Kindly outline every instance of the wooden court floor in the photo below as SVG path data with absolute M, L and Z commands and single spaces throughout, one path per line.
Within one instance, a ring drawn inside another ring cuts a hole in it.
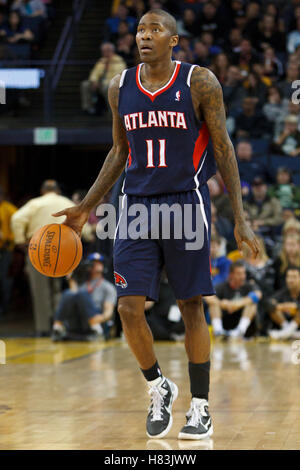
M 5 339 L 7 363 L 0 366 L 1 379 L 0 398 L 0 449 L 156 449 L 160 450 L 197 449 L 300 449 L 300 365 L 292 362 L 292 343 L 274 342 L 270 343 L 246 342 L 214 343 L 212 349 L 212 365 L 210 403 L 215 432 L 213 438 L 200 442 L 177 441 L 177 434 L 184 422 L 184 415 L 188 408 L 190 399 L 188 387 L 187 363 L 183 343 L 156 343 L 156 350 L 163 372 L 179 385 L 179 396 L 173 408 L 174 424 L 168 436 L 161 440 L 148 440 L 145 434 L 145 422 L 148 399 L 145 383 L 126 344 L 120 340 L 107 343 L 85 344 L 80 343 L 54 344 L 48 339 L 28 339 Z

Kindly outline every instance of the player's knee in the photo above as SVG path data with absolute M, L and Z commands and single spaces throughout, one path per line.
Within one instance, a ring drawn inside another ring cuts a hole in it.
M 144 317 L 144 311 L 140 311 L 134 303 L 125 299 L 124 300 L 121 298 L 118 304 L 118 312 L 120 316 L 122 322 L 129 323 L 135 323 L 139 321 L 140 319 Z
M 189 329 L 197 328 L 205 319 L 203 311 L 203 305 L 201 296 L 197 296 L 189 299 L 178 301 L 178 302 L 186 328 Z

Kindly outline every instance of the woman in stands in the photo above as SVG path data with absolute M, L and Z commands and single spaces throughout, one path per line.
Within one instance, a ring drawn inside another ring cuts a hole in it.
M 33 41 L 34 37 L 33 33 L 27 28 L 22 24 L 22 20 L 20 15 L 17 11 L 13 11 L 9 14 L 8 21 L 0 31 L 0 36 L 4 37 L 5 42 L 13 44 L 20 43 L 29 42 Z
M 288 267 L 296 267 L 300 268 L 300 235 L 295 233 L 291 233 L 284 238 L 283 245 L 278 257 L 275 260 L 273 266 L 275 270 L 275 282 L 274 286 L 276 290 L 284 287 L 285 281 L 285 275 Z

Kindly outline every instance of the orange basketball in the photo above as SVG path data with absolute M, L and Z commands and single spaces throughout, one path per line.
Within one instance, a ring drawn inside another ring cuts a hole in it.
M 36 270 L 45 275 L 51 277 L 60 277 L 65 276 L 74 270 L 78 265 L 82 257 L 82 244 L 80 239 L 76 232 L 67 225 L 59 224 L 50 224 L 42 227 L 32 236 L 28 247 L 29 259 Z

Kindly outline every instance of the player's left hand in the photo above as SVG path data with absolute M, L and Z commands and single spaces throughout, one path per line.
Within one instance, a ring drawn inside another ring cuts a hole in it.
M 236 223 L 234 231 L 234 233 L 238 248 L 241 253 L 243 253 L 243 243 L 247 244 L 251 250 L 254 257 L 255 258 L 258 256 L 260 249 L 259 243 L 254 233 L 245 220 L 240 222 Z

